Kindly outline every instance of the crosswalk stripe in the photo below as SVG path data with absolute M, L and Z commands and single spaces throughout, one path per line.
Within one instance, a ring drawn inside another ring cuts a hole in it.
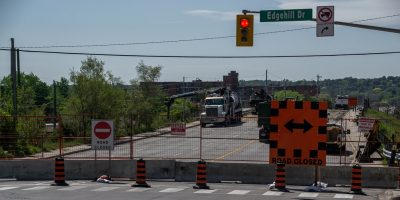
M 134 188 L 132 189 L 126 191 L 128 192 L 142 192 L 150 189 L 152 188 Z
M 352 199 L 353 197 L 353 195 L 347 194 L 335 194 L 334 198 L 347 199 Z
M 85 188 L 89 186 L 84 186 L 82 185 L 78 186 L 80 185 L 75 185 L 73 186 L 67 187 L 59 189 L 57 190 L 68 191 L 72 191 Z
M 21 190 L 41 190 L 50 188 L 52 186 L 37 186 L 35 187 L 23 189 Z
M 90 191 L 110 191 L 121 187 L 102 187 L 98 188 Z
M 14 187 L 10 186 L 8 187 L 0 187 L 0 191 L 8 190 L 17 188 L 19 187 Z
M 202 194 L 209 194 L 214 192 L 218 190 L 211 190 L 201 189 L 193 193 Z
M 242 195 L 244 195 L 250 192 L 249 190 L 234 190 L 228 193 L 227 194 Z
M 271 196 L 279 196 L 283 194 L 283 192 L 272 191 L 268 191 L 266 192 L 262 195 Z
M 300 193 L 298 197 L 307 198 L 315 198 L 320 194 L 318 193 L 313 193 L 308 192 L 304 193 Z
M 169 188 L 159 191 L 160 192 L 168 193 L 177 192 L 184 190 L 184 188 Z

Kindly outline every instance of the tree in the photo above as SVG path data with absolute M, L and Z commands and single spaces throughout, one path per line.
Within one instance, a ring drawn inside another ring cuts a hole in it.
M 22 73 L 21 72 L 20 79 L 21 84 L 17 87 L 17 101 L 18 115 L 44 115 L 44 107 L 49 101 L 47 98 L 49 94 L 49 86 L 44 82 L 40 80 L 37 76 L 32 73 L 28 74 Z M 2 79 L 0 83 L 1 87 L 1 109 L 8 113 L 13 113 L 12 98 L 12 87 L 11 76 L 7 76 Z
M 83 127 L 87 127 L 90 119 L 117 119 L 122 113 L 124 92 L 121 88 L 114 84 L 115 80 L 118 80 L 109 72 L 104 72 L 104 62 L 94 57 L 89 57 L 83 61 L 79 71 L 71 71 L 70 75 L 70 79 L 72 83 L 71 95 L 62 110 L 64 114 L 80 115 L 82 117 Z M 123 84 L 119 82 L 120 85 Z
M 150 130 L 160 125 L 164 119 L 160 118 L 160 114 L 165 111 L 165 105 L 163 104 L 165 95 L 159 86 L 155 82 L 160 78 L 162 66 L 155 66 L 145 65 L 142 60 L 136 67 L 137 74 L 138 78 L 131 80 L 131 89 L 128 98 L 130 103 L 128 107 L 128 111 L 135 116 L 137 123 L 137 127 L 142 130 Z

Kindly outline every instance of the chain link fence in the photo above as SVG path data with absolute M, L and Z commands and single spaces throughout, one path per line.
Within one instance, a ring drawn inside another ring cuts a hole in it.
M 168 159 L 196 161 L 200 159 L 221 162 L 227 161 L 269 163 L 269 142 L 261 142 L 259 132 L 263 120 L 253 116 L 247 116 L 242 118 L 241 122 L 232 123 L 228 125 L 222 124 L 209 124 L 202 128 L 198 119 L 186 124 L 186 130 L 184 135 L 176 135 L 172 133 L 170 127 L 173 122 L 164 123 L 163 127 L 143 133 L 139 133 L 138 121 L 130 115 L 114 119 L 114 150 L 92 150 L 91 143 L 91 118 L 87 115 L 67 115 L 56 118 L 37 116 L 1 117 L 0 126 L 0 156 L 4 159 L 50 159 L 60 156 L 69 159 Z M 381 158 L 382 148 L 385 144 L 378 140 L 382 136 L 378 134 L 375 141 L 367 141 L 368 134 L 360 133 L 352 127 L 350 123 L 355 123 L 355 119 L 341 117 L 334 120 L 341 122 L 338 132 L 333 136 L 328 133 L 327 150 L 327 164 L 332 166 L 349 165 L 355 162 L 361 161 L 365 164 L 376 165 L 386 165 L 385 160 Z M 160 116 L 163 120 L 168 121 L 165 116 Z

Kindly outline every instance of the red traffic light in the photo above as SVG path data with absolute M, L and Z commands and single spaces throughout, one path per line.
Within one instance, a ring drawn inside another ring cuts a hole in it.
M 248 19 L 241 19 L 240 24 L 242 28 L 247 28 L 249 26 L 249 22 Z

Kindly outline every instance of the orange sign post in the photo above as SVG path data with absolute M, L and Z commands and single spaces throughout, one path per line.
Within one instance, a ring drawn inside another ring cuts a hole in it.
M 326 161 L 327 121 L 327 102 L 293 101 L 271 101 L 271 107 L 270 130 L 270 151 L 269 160 L 270 164 L 283 163 L 291 165 L 301 165 L 324 166 L 326 165 Z

